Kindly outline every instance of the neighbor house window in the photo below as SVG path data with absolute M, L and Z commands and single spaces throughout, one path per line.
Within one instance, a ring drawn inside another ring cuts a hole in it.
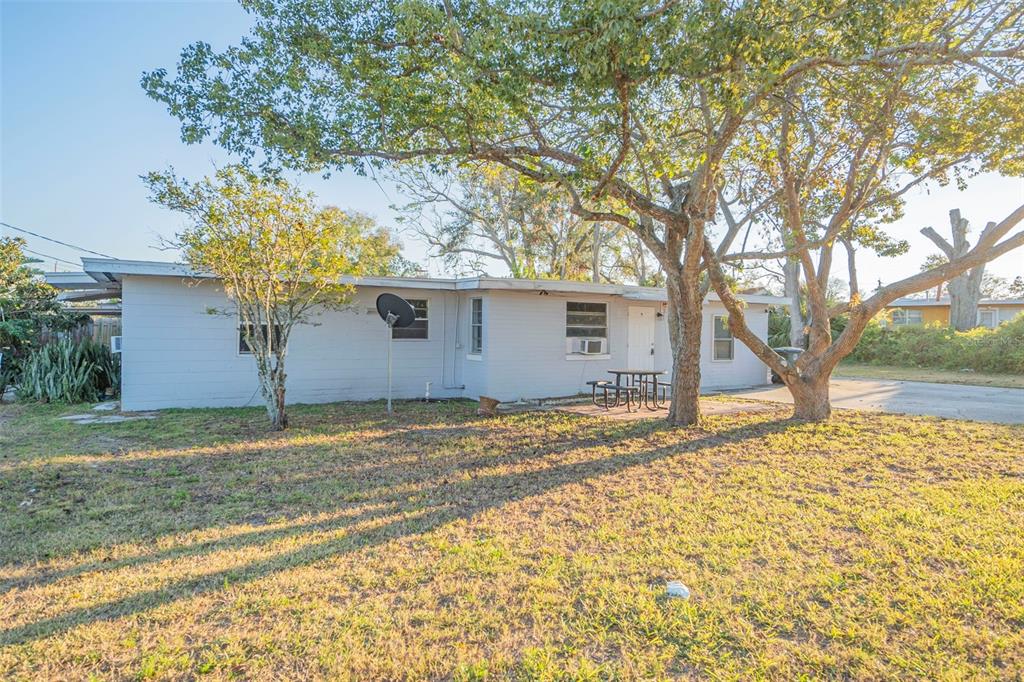
M 248 324 L 239 326 L 238 331 L 238 352 L 241 354 L 252 354 L 252 350 L 247 339 L 251 337 L 255 334 L 258 326 L 258 333 L 266 342 L 268 325 L 264 323 L 259 325 Z M 281 335 L 281 329 L 280 325 L 274 325 L 273 347 L 277 347 L 280 343 Z
M 607 303 L 571 302 L 567 302 L 566 329 L 566 337 L 571 338 L 589 337 L 600 338 L 607 338 Z
M 978 320 L 979 326 L 990 328 L 995 328 L 997 324 L 996 310 L 980 310 L 978 314 Z
M 472 298 L 470 302 L 470 351 L 473 355 L 482 353 L 483 341 L 483 329 L 482 302 L 482 298 Z
M 892 313 L 892 321 L 894 326 L 906 326 L 919 325 L 923 324 L 923 314 L 921 310 L 894 309 Z
M 713 316 L 713 360 L 720 361 L 732 360 L 734 356 L 734 338 L 728 326 L 728 316 Z
M 392 329 L 392 339 L 428 339 L 428 301 L 424 299 L 406 299 L 410 305 L 414 308 L 416 317 L 414 323 L 408 327 L 400 328 L 396 327 Z

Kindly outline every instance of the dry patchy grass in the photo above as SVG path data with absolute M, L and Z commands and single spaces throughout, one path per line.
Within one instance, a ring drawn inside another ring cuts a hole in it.
M 380 404 L 297 407 L 289 433 L 267 434 L 259 410 L 168 411 L 153 421 L 82 427 L 56 421 L 60 407 L 0 407 L 0 677 L 78 679 L 279 678 L 302 679 L 507 679 L 891 677 L 1014 678 L 1024 673 L 1024 428 L 841 411 L 827 426 L 783 421 L 784 412 L 712 417 L 701 430 L 669 430 L 660 421 L 624 422 L 554 413 L 517 414 L 483 422 L 466 403 L 403 406 L 395 423 L 380 419 Z M 663 588 L 669 579 L 683 579 L 695 593 L 689 602 L 666 599 Z
M 960 371 L 937 368 L 921 368 L 868 364 L 845 362 L 838 367 L 834 373 L 836 377 L 846 377 L 885 380 L 915 381 L 939 383 L 1024 389 L 1024 375 L 1004 373 L 999 374 L 969 371 Z

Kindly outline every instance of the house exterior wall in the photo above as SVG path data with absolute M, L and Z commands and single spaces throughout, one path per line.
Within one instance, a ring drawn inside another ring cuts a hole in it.
M 475 398 L 482 394 L 504 401 L 572 395 L 590 391 L 585 382 L 596 379 L 611 379 L 608 369 L 627 367 L 628 308 L 632 306 L 646 306 L 657 312 L 663 312 L 662 304 L 607 296 L 578 294 L 542 295 L 532 292 L 489 292 L 485 304 L 485 349 L 482 362 L 488 381 L 484 391 L 475 392 L 467 381 L 466 396 Z M 734 358 L 730 361 L 712 361 L 712 334 L 713 316 L 726 314 L 722 304 L 709 302 L 704 309 L 701 357 L 702 387 L 708 390 L 752 386 L 767 383 L 767 368 L 740 341 L 734 341 Z M 608 306 L 607 354 L 599 356 L 571 355 L 566 352 L 566 305 L 568 301 L 585 302 L 606 302 Z M 655 319 L 655 367 L 671 372 L 671 354 L 666 317 Z M 766 305 L 751 305 L 746 315 L 748 323 L 761 338 L 767 337 L 768 314 Z
M 948 306 L 900 306 L 889 308 L 890 311 L 898 309 L 907 310 L 916 310 L 921 311 L 922 317 L 922 325 L 937 324 L 948 326 L 949 322 L 949 310 Z
M 123 308 L 122 403 L 126 411 L 178 407 L 203 407 L 261 405 L 253 356 L 238 354 L 237 319 L 233 316 L 207 314 L 209 308 L 225 308 L 228 302 L 218 284 L 206 281 L 194 286 L 181 279 L 166 277 L 125 276 L 122 291 Z M 292 331 L 286 364 L 289 403 L 305 403 L 371 399 L 386 396 L 386 331 L 373 306 L 381 288 L 361 287 L 346 310 L 326 312 L 315 319 L 316 325 L 299 325 Z M 431 395 L 441 397 L 461 396 L 463 390 L 450 388 L 457 372 L 454 356 L 445 361 L 445 345 L 454 343 L 457 293 L 437 290 L 391 290 L 410 298 L 428 299 L 428 340 L 394 340 L 393 345 L 393 388 L 396 398 L 423 397 L 427 380 L 432 382 Z
M 1011 321 L 1018 315 L 1024 313 L 1024 305 L 1004 305 L 1000 306 L 990 306 L 990 308 L 997 310 L 999 323 Z M 989 306 L 982 306 L 983 309 Z
M 928 325 L 935 324 L 943 326 L 949 326 L 949 305 L 943 305 L 923 306 L 901 305 L 888 308 L 890 312 L 894 310 L 919 310 L 922 314 L 922 325 Z M 979 304 L 979 311 L 986 310 L 993 310 L 997 312 L 998 323 L 1009 321 L 1024 311 L 1024 305 L 983 304 Z
M 533 291 L 471 290 L 467 291 L 390 287 L 386 289 L 407 298 L 428 299 L 428 339 L 393 341 L 393 388 L 395 398 L 421 398 L 429 381 L 431 397 L 478 397 L 483 394 L 503 400 L 565 396 L 585 391 L 587 380 L 611 378 L 606 370 L 627 366 L 628 307 L 641 305 L 661 313 L 663 304 L 598 294 L 539 294 Z M 238 353 L 237 318 L 233 315 L 210 315 L 207 310 L 230 308 L 222 289 L 214 280 L 195 284 L 181 278 L 131 275 L 123 277 L 123 354 L 122 403 L 125 410 L 261 405 L 253 356 Z M 300 403 L 377 399 L 386 395 L 386 330 L 373 305 L 384 288 L 361 286 L 345 310 L 326 312 L 314 319 L 315 325 L 298 325 L 292 332 L 287 355 L 288 402 Z M 702 340 L 702 385 L 709 390 L 766 384 L 768 370 L 737 340 L 733 361 L 712 361 L 712 316 L 726 312 L 719 303 L 706 304 Z M 571 300 L 608 303 L 608 352 L 598 357 L 566 353 L 566 303 Z M 671 370 L 671 354 L 665 317 L 655 318 L 655 367 Z M 482 299 L 483 321 L 483 350 L 478 355 L 470 352 L 470 300 Z M 747 321 L 763 339 L 767 334 L 768 312 L 764 304 L 749 305 Z

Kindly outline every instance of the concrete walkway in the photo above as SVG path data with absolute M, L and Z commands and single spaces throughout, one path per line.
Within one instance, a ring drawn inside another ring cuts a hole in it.
M 833 407 L 922 415 L 1002 423 L 1024 423 L 1024 389 L 1000 388 L 904 381 L 854 379 L 833 379 L 829 387 Z M 729 394 L 744 398 L 785 403 L 792 403 L 791 395 L 783 385 L 733 392 Z

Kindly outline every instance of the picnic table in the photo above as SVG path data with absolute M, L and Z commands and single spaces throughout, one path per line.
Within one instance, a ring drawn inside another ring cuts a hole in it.
M 658 377 L 667 373 L 665 370 L 612 369 L 607 371 L 615 376 L 615 387 L 623 387 L 623 377 L 628 382 L 626 386 L 636 386 L 639 390 L 638 404 L 653 410 L 663 408 L 665 403 L 659 401 L 658 389 L 660 385 Z

